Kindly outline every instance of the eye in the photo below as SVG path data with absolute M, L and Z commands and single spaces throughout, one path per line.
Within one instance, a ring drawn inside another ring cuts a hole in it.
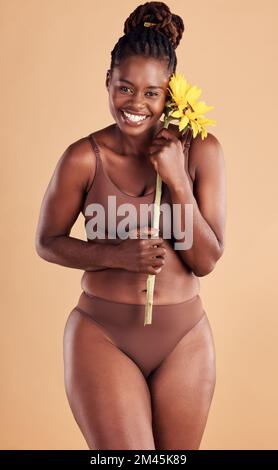
M 121 86 L 120 89 L 120 90 L 125 89 L 131 89 L 125 86 Z
M 152 96 L 158 96 L 158 93 L 152 92 L 146 92 L 148 93 L 152 93 Z

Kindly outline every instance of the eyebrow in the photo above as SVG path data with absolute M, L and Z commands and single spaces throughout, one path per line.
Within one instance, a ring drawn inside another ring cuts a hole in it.
M 125 82 L 133 86 L 135 85 L 131 84 L 133 83 L 125 79 L 120 79 L 117 81 Z M 159 86 L 148 86 L 145 88 L 150 88 L 152 89 L 157 88 L 164 89 L 163 87 Z

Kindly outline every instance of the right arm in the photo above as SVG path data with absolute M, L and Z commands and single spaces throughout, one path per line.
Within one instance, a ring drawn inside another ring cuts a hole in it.
M 72 227 L 82 209 L 85 194 L 89 184 L 90 176 L 95 173 L 96 165 L 95 158 L 92 158 L 92 153 L 88 139 L 81 139 L 68 147 L 59 159 L 42 201 L 36 235 L 35 245 L 37 254 L 47 261 L 68 267 L 90 271 L 116 267 L 115 245 L 106 243 L 101 245 L 101 250 L 98 243 L 85 241 L 69 236 Z

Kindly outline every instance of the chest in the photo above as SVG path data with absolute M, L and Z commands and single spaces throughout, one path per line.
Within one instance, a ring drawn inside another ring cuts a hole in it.
M 156 173 L 154 169 L 143 161 L 136 161 L 128 159 L 124 157 L 119 157 L 106 159 L 103 163 L 103 169 L 106 175 L 114 184 L 117 188 L 125 194 L 134 197 L 141 197 L 155 190 L 156 184 Z
M 103 170 L 109 180 L 124 194 L 133 197 L 141 197 L 155 191 L 156 187 L 157 174 L 151 163 L 147 163 L 146 161 L 134 160 L 123 157 L 107 155 L 102 161 Z M 194 165 L 190 165 L 188 148 L 184 150 L 184 166 L 192 190 L 195 177 Z

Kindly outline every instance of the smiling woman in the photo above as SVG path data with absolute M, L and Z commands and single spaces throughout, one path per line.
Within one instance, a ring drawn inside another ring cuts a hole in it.
M 110 67 L 105 77 L 109 106 L 114 123 L 76 141 L 67 148 L 57 165 L 43 201 L 37 232 L 37 253 L 48 261 L 84 271 L 81 282 L 82 292 L 66 323 L 64 334 L 65 387 L 71 410 L 90 449 L 198 449 L 203 435 L 214 390 L 215 374 L 214 344 L 209 322 L 199 294 L 200 286 L 198 276 L 207 274 L 220 256 L 218 240 L 223 240 L 224 179 L 221 148 L 215 137 L 209 134 L 205 143 L 196 138 L 191 147 L 191 133 L 187 131 L 182 139 L 175 125 L 163 130 L 161 119 L 168 94 L 169 80 L 177 65 L 175 50 L 185 29 L 182 18 L 172 13 L 164 2 L 147 2 L 134 10 L 124 23 L 124 33 L 112 50 Z M 128 238 L 119 236 L 113 241 L 105 229 L 112 218 L 113 227 L 124 226 L 126 206 L 135 208 L 134 229 L 142 228 L 141 205 L 153 205 L 158 167 L 163 181 L 161 203 L 169 208 L 160 219 L 160 234 L 151 231 L 151 219 L 147 218 L 145 229 L 148 237 Z M 193 245 L 188 251 L 175 249 L 175 235 L 162 236 L 164 222 L 171 226 L 174 203 L 183 208 L 187 203 L 192 206 L 193 222 Z M 105 236 L 84 241 L 69 236 L 72 227 L 81 211 L 86 226 L 92 225 L 95 206 L 100 207 Z M 143 325 L 146 297 L 146 281 L 149 274 L 156 275 L 152 325 Z

